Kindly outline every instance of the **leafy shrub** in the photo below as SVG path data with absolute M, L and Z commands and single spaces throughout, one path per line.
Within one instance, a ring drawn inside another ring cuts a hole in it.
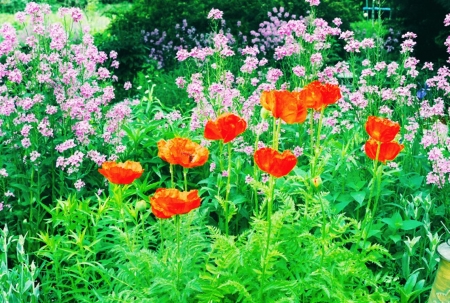
M 111 105 L 115 97 L 112 81 L 116 78 L 107 68 L 120 64 L 116 59 L 117 53 L 111 52 L 109 56 L 97 49 L 87 28 L 80 25 L 82 15 L 79 9 L 60 8 L 59 12 L 63 19 L 62 23 L 47 24 L 46 17 L 50 12 L 50 6 L 29 2 L 24 12 L 18 13 L 17 18 L 25 27 L 19 33 L 8 23 L 3 24 L 0 31 L 3 38 L 1 42 L 0 75 L 3 82 L 0 88 L 0 134 L 2 138 L 0 164 L 2 171 L 2 195 L 6 196 L 5 204 L 15 197 L 15 203 L 10 203 L 14 211 L 1 213 L 4 222 L 22 222 L 39 226 L 43 215 L 39 212 L 41 204 L 50 204 L 57 198 L 72 193 L 94 192 L 103 186 L 99 177 L 90 175 L 106 159 L 116 159 L 125 148 L 121 143 L 121 139 L 124 135 L 120 128 L 122 124 L 130 115 L 131 100 Z M 67 191 L 66 186 L 72 189 Z

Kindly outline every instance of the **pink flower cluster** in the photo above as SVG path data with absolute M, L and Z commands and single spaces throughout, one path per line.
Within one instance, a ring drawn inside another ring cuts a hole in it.
M 223 15 L 223 12 L 217 9 L 212 8 L 210 12 L 208 13 L 207 18 L 208 19 L 218 20 L 222 19 Z
M 131 106 L 136 102 L 128 101 L 109 106 L 115 96 L 111 81 L 116 78 L 108 68 L 109 66 L 118 67 L 117 53 L 113 51 L 109 55 L 97 49 L 87 28 L 82 28 L 79 23 L 83 16 L 79 8 L 59 8 L 59 15 L 63 18 L 71 17 L 76 34 L 70 33 L 58 22 L 51 24 L 44 22 L 45 16 L 51 12 L 49 5 L 29 2 L 24 11 L 16 14 L 17 20 L 33 30 L 18 32 L 7 22 L 0 27 L 0 56 L 5 56 L 6 60 L 0 63 L 0 135 L 2 143 L 11 147 L 10 152 L 34 165 L 41 165 L 39 161 L 58 152 L 53 164 L 69 174 L 75 174 L 86 160 L 101 165 L 107 158 L 99 152 L 111 150 L 120 145 L 123 134 L 121 127 L 131 114 Z M 28 48 L 19 47 L 17 36 L 21 38 Z M 125 82 L 125 88 L 131 88 L 131 83 Z M 68 37 L 75 37 L 79 42 L 75 42 Z M 14 123 L 2 123 L 7 119 Z M 82 187 L 81 180 L 76 186 Z M 13 133 L 15 137 L 5 137 Z

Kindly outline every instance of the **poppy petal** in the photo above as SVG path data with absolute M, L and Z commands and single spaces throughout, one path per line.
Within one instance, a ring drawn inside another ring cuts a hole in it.
M 395 139 L 396 135 L 400 132 L 400 127 L 399 123 L 390 120 L 386 118 L 377 117 L 373 116 L 369 116 L 365 126 L 366 130 L 370 137 L 378 141 L 383 142 L 389 142 Z
M 380 143 L 380 149 L 378 157 L 378 161 L 385 163 L 386 161 L 390 161 L 394 160 L 397 156 L 403 149 L 404 145 L 400 144 L 397 142 L 386 142 L 384 143 L 371 138 L 365 143 L 365 151 L 368 157 L 373 160 L 376 160 L 376 156 L 378 145 Z
M 176 165 L 174 164 L 180 165 L 186 168 L 191 168 L 204 165 L 208 159 L 209 155 L 208 149 L 194 142 L 187 138 L 176 138 L 166 141 L 162 140 L 158 142 L 158 156 L 165 161 L 171 164 Z
M 255 152 L 254 157 L 255 162 L 259 168 L 263 171 L 272 175 L 273 176 L 278 178 L 286 175 L 296 166 L 297 162 L 297 158 L 289 151 L 285 151 L 281 154 L 277 151 L 271 148 L 261 148 Z
M 204 135 L 204 137 L 209 140 L 218 140 L 222 139 L 220 131 L 217 123 L 216 122 L 208 120 L 205 126 Z
M 161 218 L 169 218 L 175 215 L 185 214 L 196 208 L 200 207 L 201 200 L 198 194 L 198 190 L 192 190 L 188 192 L 181 192 L 177 189 L 171 189 L 159 188 L 151 198 L 150 196 L 150 202 L 152 206 L 152 211 L 156 217 Z
M 224 143 L 228 143 L 244 132 L 247 126 L 246 121 L 240 117 L 232 113 L 225 113 L 220 116 L 214 121 L 208 121 L 205 127 L 204 134 L 204 138 L 211 140 L 223 140 Z
M 144 170 L 139 162 L 127 161 L 124 163 L 118 163 L 111 161 L 107 161 L 102 164 L 102 168 L 98 169 L 98 172 L 108 179 L 108 181 L 114 184 L 118 184 L 122 185 L 127 184 L 131 184 L 134 180 L 138 178 L 142 175 Z

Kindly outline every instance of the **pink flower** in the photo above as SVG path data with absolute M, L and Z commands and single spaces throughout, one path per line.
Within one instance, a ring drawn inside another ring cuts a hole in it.
M 77 23 L 78 22 L 81 20 L 82 16 L 82 12 L 79 8 L 73 7 L 75 8 L 71 8 L 70 10 L 73 21 Z
M 305 0 L 306 2 L 310 4 L 310 6 L 318 6 L 320 4 L 320 0 Z
M 450 26 L 450 14 L 447 14 L 445 17 L 444 21 L 444 25 L 446 26 Z
M 311 55 L 310 60 L 313 65 L 320 65 L 322 61 L 322 57 L 321 53 L 316 53 Z
M 35 162 L 41 155 L 40 153 L 36 151 L 32 151 L 30 154 L 30 160 L 31 162 Z
M 125 81 L 124 88 L 125 90 L 129 90 L 132 86 L 132 85 L 128 80 L 126 83 Z
M 340 18 L 334 18 L 332 22 L 338 27 L 342 24 L 342 22 Z
M 186 79 L 185 81 L 184 77 L 177 77 L 175 81 L 176 84 L 178 88 L 184 88 L 184 87 L 186 84 Z
M 273 83 L 277 82 L 279 78 L 283 75 L 283 72 L 281 70 L 273 68 L 269 68 L 268 72 L 267 73 L 267 79 L 268 81 Z
M 297 75 L 299 77 L 304 77 L 306 73 L 305 67 L 301 66 L 296 66 L 292 68 L 293 71 L 295 75 Z
M 207 19 L 219 20 L 222 19 L 223 15 L 223 12 L 217 9 L 212 8 L 210 12 L 208 14 Z
M 75 187 L 77 191 L 79 191 L 85 186 L 85 182 L 84 182 L 80 179 L 79 179 L 74 183 L 74 187 Z
M 1 168 L 3 169 L 0 169 L 0 176 L 4 177 L 4 178 L 8 177 L 8 174 L 5 168 Z
M 20 83 L 22 82 L 22 72 L 20 70 L 16 69 L 15 69 L 9 73 L 8 78 L 11 82 Z

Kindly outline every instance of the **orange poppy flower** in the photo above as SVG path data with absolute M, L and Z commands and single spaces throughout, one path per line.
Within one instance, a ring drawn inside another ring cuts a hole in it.
M 392 142 L 381 142 L 371 138 L 365 143 L 365 151 L 368 157 L 373 160 L 376 160 L 376 156 L 378 144 L 381 144 L 379 153 L 378 160 L 384 163 L 387 161 L 391 161 L 395 159 L 402 149 L 403 151 L 404 145 L 394 141 Z
M 206 124 L 204 132 L 204 138 L 211 140 L 223 140 L 224 143 L 228 143 L 244 132 L 247 126 L 246 121 L 238 116 L 232 113 L 226 113 L 221 115 L 214 121 L 209 120 Z
M 204 165 L 208 159 L 209 153 L 208 149 L 186 138 L 175 138 L 167 141 L 161 140 L 157 143 L 158 147 L 158 156 L 165 161 L 171 164 L 177 164 L 182 166 L 186 168 L 191 168 Z
M 102 164 L 102 168 L 97 170 L 113 184 L 131 184 L 134 180 L 138 178 L 142 175 L 143 171 L 141 164 L 139 162 L 127 161 L 124 163 L 118 163 L 111 161 L 107 161 Z
M 377 117 L 373 116 L 369 116 L 365 126 L 367 132 L 370 136 L 372 138 L 383 143 L 392 141 L 400 131 L 400 125 L 396 122 L 394 122 L 386 118 Z
M 288 124 L 301 123 L 306 120 L 307 113 L 307 109 L 305 105 L 296 98 L 294 94 L 288 91 L 264 91 L 261 96 L 260 101 L 262 106 L 266 109 L 272 112 L 272 114 L 275 118 L 279 118 Z
M 198 190 L 192 190 L 188 192 L 182 192 L 177 189 L 171 189 L 159 188 L 151 198 L 150 196 L 150 202 L 152 207 L 152 211 L 155 216 L 162 219 L 171 217 L 175 215 L 184 214 L 188 213 L 192 210 L 200 206 L 201 200 L 198 194 Z
M 311 108 L 317 111 L 320 111 L 324 108 L 331 104 L 335 103 L 342 97 L 339 86 L 327 83 L 322 83 L 318 81 L 313 81 L 307 85 L 299 92 L 295 94 L 296 98 L 301 102 L 308 108 Z
M 259 168 L 263 171 L 268 173 L 277 178 L 287 175 L 297 164 L 297 159 L 291 151 L 287 150 L 281 153 L 271 148 L 261 148 L 255 152 L 254 157 L 255 162 Z

